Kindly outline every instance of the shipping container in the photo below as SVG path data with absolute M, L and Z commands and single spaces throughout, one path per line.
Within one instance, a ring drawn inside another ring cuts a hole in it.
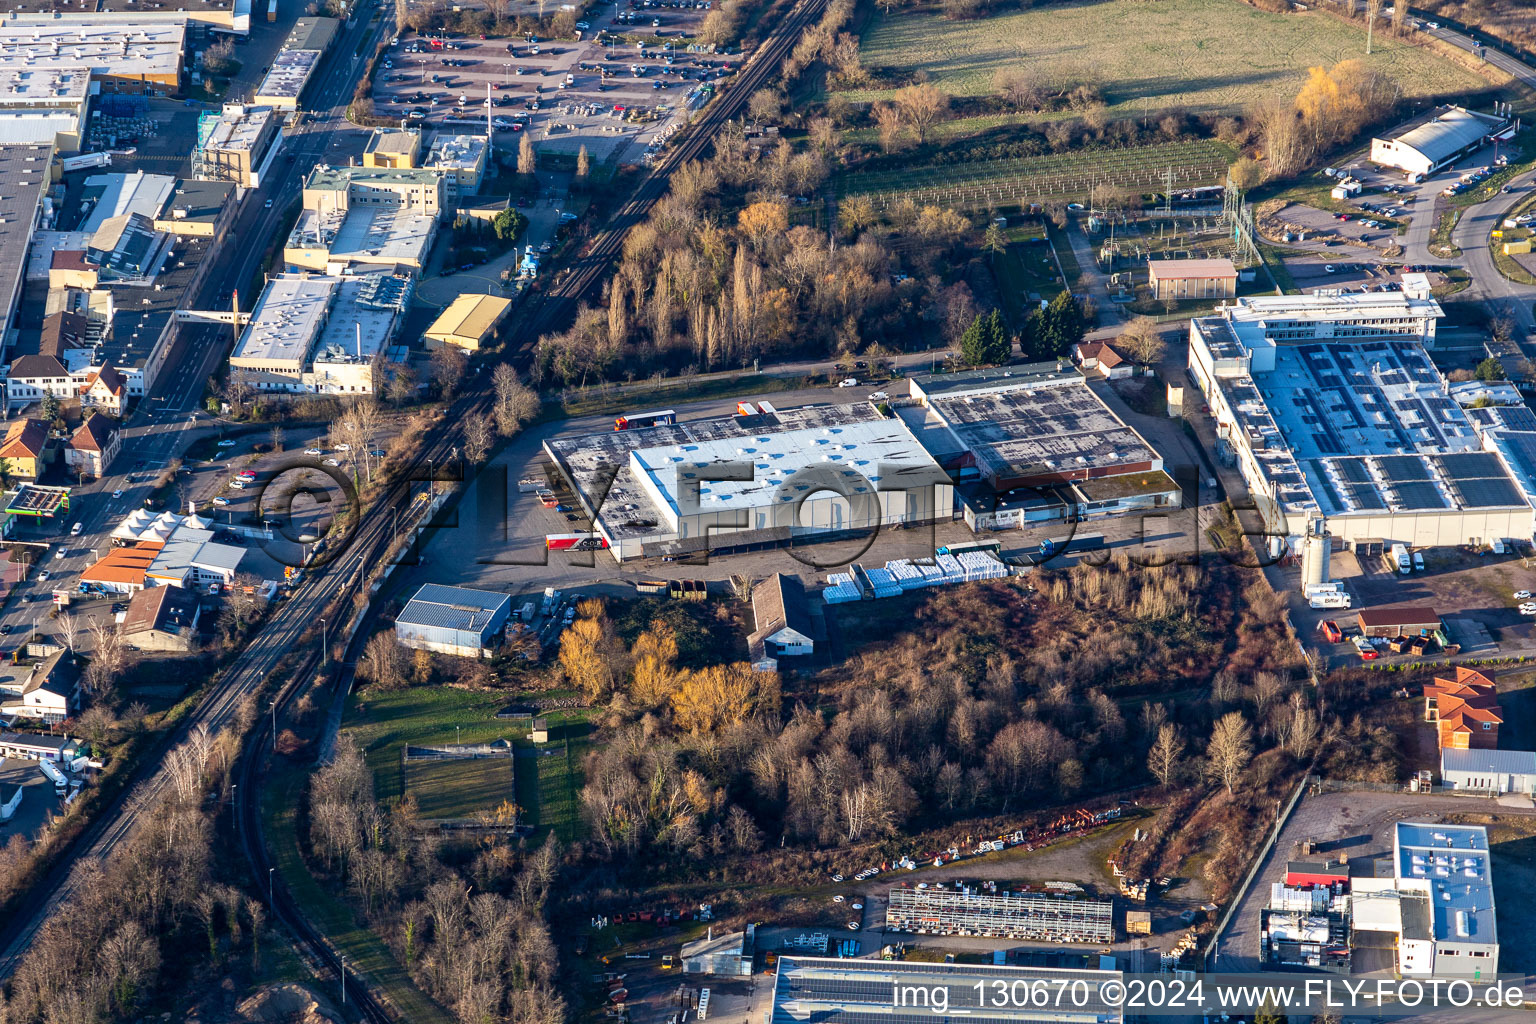
M 1342 642 L 1343 636 L 1341 629 L 1335 621 L 1331 620 L 1324 620 L 1320 625 L 1320 630 L 1327 641 L 1336 644 Z

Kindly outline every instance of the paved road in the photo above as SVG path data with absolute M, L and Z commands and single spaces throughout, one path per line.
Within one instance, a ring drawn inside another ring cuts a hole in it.
M 189 411 L 197 407 L 208 369 L 217 364 L 232 339 L 228 328 L 210 327 L 184 331 L 155 390 L 126 424 L 123 450 L 115 465 L 125 468 L 82 490 L 72 511 L 87 527 L 72 543 L 73 554 L 55 561 L 65 579 L 88 563 L 86 550 L 103 544 L 111 521 L 141 500 L 156 468 L 184 449 L 194 433 Z M 339 37 L 312 103 L 316 113 L 288 142 L 276 168 L 275 185 L 248 194 L 219 269 L 206 285 L 204 299 L 211 302 L 254 278 L 266 242 L 274 237 L 285 207 L 300 196 L 300 174 L 329 155 L 359 151 L 366 134 L 345 122 L 345 105 L 364 66 L 356 51 L 376 7 L 381 12 L 386 32 L 393 16 L 392 4 L 364 3 Z M 357 543 L 326 572 L 304 581 L 204 699 L 186 725 L 203 722 L 216 731 L 230 720 L 244 695 L 259 687 L 269 672 L 315 622 L 322 608 L 378 555 L 372 544 Z M 10 977 L 38 929 L 72 890 L 86 861 L 105 857 L 133 832 L 140 809 L 153 806 L 168 780 L 153 753 L 146 755 L 130 791 L 117 805 L 104 809 L 67 857 L 59 858 L 25 904 L 0 927 L 0 977 Z M 27 621 L 32 602 L 16 602 L 1 616 Z M 242 303 L 247 309 L 256 296 L 244 296 Z M 144 472 L 134 473 L 134 463 L 144 463 Z
M 1536 171 L 1519 175 L 1514 181 L 1517 190 L 1513 194 L 1499 195 L 1466 211 L 1452 234 L 1452 240 L 1463 252 L 1462 262 L 1473 278 L 1467 292 L 1470 297 L 1480 298 L 1501 310 L 1507 310 L 1514 315 L 1521 328 L 1516 335 L 1527 358 L 1536 358 L 1536 350 L 1525 338 L 1536 326 L 1532 303 L 1536 300 L 1536 287 L 1520 284 L 1504 277 L 1495 266 L 1489 243 L 1489 232 L 1498 226 L 1513 207 L 1526 197 L 1523 193 L 1536 179 Z

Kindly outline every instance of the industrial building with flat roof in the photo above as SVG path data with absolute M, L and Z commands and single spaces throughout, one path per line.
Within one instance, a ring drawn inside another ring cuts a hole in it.
M 1428 919 L 1413 922 L 1405 912 L 1399 948 L 1399 968 L 1402 974 L 1441 977 L 1491 976 L 1498 972 L 1499 949 L 1487 830 L 1482 826 L 1397 822 L 1394 831 L 1394 863 L 1396 888 L 1401 892 L 1426 894 Z
M 458 296 L 423 333 L 424 347 L 431 349 L 446 345 L 476 352 L 494 338 L 496 329 L 511 307 L 511 301 L 506 298 L 475 293 L 466 293 Z
M 1062 895 L 1005 892 L 994 894 L 957 890 L 901 886 L 890 889 L 885 928 L 889 931 L 934 935 L 958 935 L 1071 943 L 1107 944 L 1113 941 L 1112 901 L 1070 898 Z
M 486 168 L 490 145 L 487 136 L 461 134 L 449 135 L 440 133 L 434 137 L 431 148 L 421 163 L 422 168 L 440 171 L 444 176 L 444 197 L 446 202 L 454 205 L 466 197 L 477 195 Z
M 412 294 L 408 276 L 381 274 L 345 278 L 295 272 L 273 278 L 260 297 L 229 363 L 250 373 L 256 388 L 269 391 L 325 393 L 372 393 L 372 359 L 392 341 Z
M 320 61 L 322 54 L 316 50 L 284 48 L 278 51 L 266 74 L 256 90 L 254 101 L 257 105 L 266 105 L 287 111 L 298 109 L 302 95 Z
M 997 966 L 909 961 L 884 961 L 780 955 L 766 1024 L 930 1024 L 958 1018 L 973 1024 L 1119 1024 L 1125 1019 L 1121 1007 L 1100 998 L 1103 984 L 1122 979 L 1119 971 Z M 982 1000 L 1001 985 L 1003 991 L 1065 991 L 1069 997 L 1042 1007 L 1029 1000 Z
M 283 142 L 282 116 L 275 108 L 227 102 L 218 113 L 207 112 L 199 118 L 199 144 L 194 153 L 194 178 L 234 182 L 246 188 L 259 188 L 263 174 L 280 151 Z
M 1536 524 L 1532 507 L 1498 454 L 1483 451 L 1479 435 L 1423 348 L 1441 312 L 1436 302 L 1392 292 L 1342 296 L 1292 296 L 1245 300 L 1190 323 L 1189 370 L 1206 397 L 1217 424 L 1221 459 L 1238 464 L 1271 534 L 1299 539 L 1319 525 L 1346 543 L 1388 540 L 1415 546 L 1459 545 L 1505 537 L 1530 537 Z
M 397 640 L 407 647 L 469 657 L 488 656 L 510 614 L 511 598 L 505 594 L 434 584 L 425 584 L 414 594 L 396 619 L 395 628 Z
M 1454 105 L 1438 112 L 1430 119 L 1394 138 L 1372 138 L 1369 159 L 1373 163 L 1402 170 L 1410 177 L 1426 176 L 1484 145 L 1492 137 L 1510 127 L 1510 123 L 1506 118 L 1479 114 Z
M 414 213 L 435 217 L 443 215 L 444 201 L 443 172 L 423 168 L 339 167 L 321 164 L 312 169 L 304 184 L 303 208 L 316 211 L 345 210 L 356 204 L 396 204 Z
M 1144 508 L 1177 507 L 1181 499 L 1179 486 L 1163 469 L 1163 457 L 1110 409 L 1078 372 L 1041 365 L 912 378 L 911 393 L 919 405 L 900 408 L 900 415 L 926 449 L 960 482 L 984 482 L 987 491 L 967 500 L 967 520 L 975 528 L 1011 528 L 1051 518 L 1104 516 Z M 1019 490 L 1050 497 L 1022 512 L 1007 505 Z
M 62 15 L 12 14 L 0 17 L 0 80 L 11 69 L 31 72 L 87 70 L 102 91 L 168 96 L 179 88 L 186 34 L 185 21 L 125 20 L 120 16 L 87 13 Z
M 411 208 L 395 204 L 359 205 L 344 209 L 302 209 L 284 248 L 284 263 L 290 269 L 339 274 L 374 271 L 380 268 L 407 268 L 418 271 L 423 267 L 437 232 L 438 219 Z
M 365 146 L 362 165 L 367 168 L 401 168 L 408 169 L 417 167 L 422 145 L 420 131 L 412 129 L 375 129 Z
M 577 498 L 617 559 L 809 541 L 861 534 L 872 529 L 950 519 L 953 513 L 953 485 L 900 419 L 886 417 L 869 404 L 789 409 L 545 440 L 544 449 L 571 484 Z
M 305 16 L 297 19 L 284 45 L 284 49 L 295 50 L 310 50 L 323 53 L 329 49 L 339 32 L 340 22 L 337 18 L 314 16 Z
M 0 145 L 0 315 L 0 359 L 11 345 L 21 296 L 28 251 L 40 214 L 42 196 L 50 185 L 49 163 L 52 150 L 48 145 Z

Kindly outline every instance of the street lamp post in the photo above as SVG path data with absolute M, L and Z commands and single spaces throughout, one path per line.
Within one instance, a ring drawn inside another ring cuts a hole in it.
M 275 867 L 269 867 L 269 905 L 275 914 L 275 898 L 274 879 Z
M 341 971 L 341 1001 L 344 1006 L 346 999 L 345 984 L 346 958 L 343 953 L 340 957 Z
M 323 669 L 328 669 L 328 644 L 326 620 L 322 617 L 319 621 L 321 626 L 322 636 L 321 635 L 322 645 Z

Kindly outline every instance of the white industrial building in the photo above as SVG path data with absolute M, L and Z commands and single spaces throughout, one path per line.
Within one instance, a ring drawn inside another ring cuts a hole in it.
M 284 248 L 284 263 L 289 270 L 322 272 L 328 274 L 373 273 L 383 269 L 400 268 L 421 271 L 437 232 L 438 219 L 402 205 L 385 205 L 302 210 Z
M 1244 298 L 1190 324 L 1189 373 L 1205 395 L 1220 438 L 1220 458 L 1239 467 L 1271 535 L 1290 538 L 1293 551 L 1308 532 L 1327 532 L 1347 544 L 1399 542 L 1416 547 L 1451 546 L 1533 536 L 1533 506 L 1501 455 L 1486 450 L 1478 428 L 1451 395 L 1425 351 L 1442 310 L 1432 298 L 1389 293 Z
M 467 197 L 477 195 L 486 168 L 490 146 L 487 136 L 440 134 L 434 137 L 431 147 L 421 166 L 427 169 L 441 171 L 444 176 L 445 200 L 452 205 Z
M 505 594 L 434 584 L 425 584 L 416 592 L 395 620 L 396 639 L 406 647 L 468 657 L 489 656 L 510 614 L 511 598 Z
M 1514 750 L 1441 748 L 1441 782 L 1448 789 L 1500 795 L 1510 793 L 1530 796 L 1536 793 L 1536 752 Z
M 1373 163 L 1402 170 L 1408 177 L 1418 180 L 1483 146 L 1491 138 L 1511 125 L 1505 118 L 1472 112 L 1460 107 L 1452 106 L 1439 112 L 1429 120 L 1393 138 L 1372 138 L 1369 160 Z
M 320 51 L 282 48 L 275 56 L 266 74 L 256 90 L 254 100 L 256 104 L 269 106 L 286 111 L 297 110 L 303 93 L 322 57 Z
M 856 535 L 873 530 L 953 518 L 954 499 L 952 482 L 899 418 L 885 416 L 868 404 L 776 410 L 545 441 L 545 451 L 568 479 L 577 498 L 616 559 L 813 541 Z
M 919 1024 L 959 1020 L 980 1021 L 989 1024 L 1118 1024 L 1125 1019 L 1122 1000 L 1102 998 L 1102 994 L 1124 988 L 1120 971 L 812 957 L 787 954 L 779 956 L 770 1005 L 763 1024 Z M 992 999 L 996 992 L 1068 992 L 1065 999 Z
M 381 273 L 346 278 L 301 273 L 280 275 L 270 281 L 256 306 L 229 363 L 248 372 L 256 389 L 268 391 L 335 394 L 372 393 L 372 361 L 393 339 L 411 296 L 411 282 L 409 276 Z
M 1481 826 L 1397 822 L 1394 828 L 1394 876 L 1387 885 L 1371 885 L 1384 879 L 1354 879 L 1353 927 L 1398 933 L 1398 972 L 1405 976 L 1454 977 L 1489 977 L 1497 973 L 1499 953 L 1487 831 Z M 1358 898 L 1363 889 L 1376 895 L 1363 901 Z

